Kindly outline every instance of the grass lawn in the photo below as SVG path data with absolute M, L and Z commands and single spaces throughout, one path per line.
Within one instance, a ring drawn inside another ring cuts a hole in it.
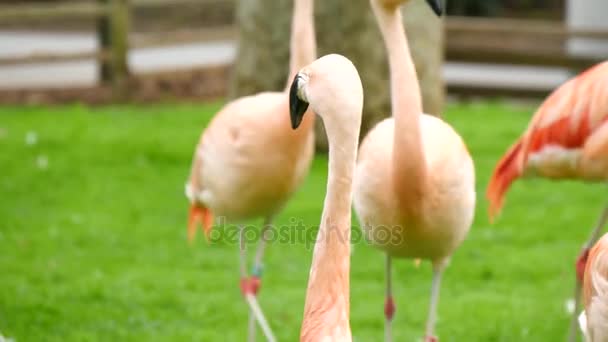
M 247 311 L 238 289 L 237 245 L 225 242 L 206 245 L 200 234 L 192 247 L 186 241 L 187 200 L 183 197 L 183 185 L 188 174 L 193 148 L 203 127 L 220 105 L 169 104 L 146 106 L 114 106 L 95 108 L 77 105 L 54 107 L 0 107 L 0 332 L 19 341 L 45 341 L 63 340 L 245 341 Z M 494 163 L 527 124 L 532 108 L 495 102 L 450 105 L 446 117 L 464 137 L 476 162 L 478 199 L 476 220 L 468 239 L 457 252 L 444 278 L 439 309 L 438 333 L 442 341 L 564 341 L 569 319 L 564 306 L 572 291 L 575 258 L 606 197 L 604 187 L 570 182 L 553 183 L 541 180 L 515 183 L 500 219 L 494 226 L 488 223 L 484 193 Z M 297 341 L 311 256 L 311 247 L 301 243 L 274 243 L 267 251 L 265 278 L 260 300 L 280 341 Z M 382 254 L 359 241 L 352 256 L 351 325 L 356 341 L 381 341 L 383 334 L 384 261 Z M 408 260 L 396 262 L 394 271 L 397 312 L 394 331 L 397 341 L 413 341 L 423 334 L 431 277 L 430 265 L 425 263 L 418 269 Z M 291 218 L 301 219 L 306 225 L 318 226 L 325 189 L 327 158 L 319 155 L 306 182 L 276 222 L 287 225 Z

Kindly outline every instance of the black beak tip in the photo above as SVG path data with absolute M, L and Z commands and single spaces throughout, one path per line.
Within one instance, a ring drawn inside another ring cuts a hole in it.
M 292 115 L 291 126 L 293 130 L 296 130 L 298 128 L 302 120 L 300 119 L 294 118 Z
M 435 14 L 439 17 L 441 17 L 443 13 L 441 2 L 441 0 L 427 0 L 427 2 L 432 9 Z
M 301 100 L 298 96 L 298 92 L 300 79 L 299 75 L 296 75 L 292 84 L 290 88 L 289 97 L 289 102 L 290 116 L 292 129 L 297 129 L 301 123 L 304 115 L 309 105 L 307 102 Z

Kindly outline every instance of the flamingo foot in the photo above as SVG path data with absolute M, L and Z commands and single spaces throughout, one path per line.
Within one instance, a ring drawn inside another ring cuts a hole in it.
M 244 296 L 251 294 L 252 295 L 256 297 L 258 293 L 261 286 L 261 280 L 260 278 L 255 276 L 250 276 L 252 277 L 241 279 L 240 284 L 241 291 Z
M 426 336 L 424 340 L 424 342 L 439 342 L 439 341 L 438 337 L 434 336 Z
M 581 283 L 583 282 L 585 268 L 588 257 L 589 256 L 590 248 L 584 248 L 577 259 L 576 264 L 576 273 L 578 281 Z
M 255 276 L 251 276 L 249 280 L 250 281 L 251 293 L 255 296 L 257 296 L 261 286 L 261 280 L 259 277 Z
M 391 321 L 393 318 L 396 310 L 396 306 L 392 297 L 387 297 L 386 300 L 385 304 L 384 309 L 385 316 L 388 321 Z
M 190 208 L 189 214 L 188 225 L 188 240 L 191 244 L 194 239 L 197 227 L 200 222 L 206 240 L 208 243 L 213 225 L 213 216 L 210 210 L 198 204 L 192 204 Z

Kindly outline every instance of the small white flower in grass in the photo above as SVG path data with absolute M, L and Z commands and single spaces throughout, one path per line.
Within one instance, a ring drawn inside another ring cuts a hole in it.
M 15 340 L 11 338 L 5 337 L 0 334 L 0 342 L 15 342 Z
M 26 133 L 25 140 L 26 145 L 31 146 L 37 144 L 38 140 L 38 136 L 36 132 L 34 131 L 29 131 Z
M 49 164 L 48 157 L 45 155 L 39 155 L 36 159 L 36 166 L 40 169 L 42 170 L 46 170 L 47 169 Z
M 570 315 L 574 313 L 575 307 L 575 300 L 572 298 L 570 298 L 565 301 L 565 306 L 566 312 Z

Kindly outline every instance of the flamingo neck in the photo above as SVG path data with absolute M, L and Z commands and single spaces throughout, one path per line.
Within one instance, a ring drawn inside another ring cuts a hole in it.
M 290 69 L 284 92 L 287 93 L 294 77 L 301 68 L 313 62 L 316 58 L 316 42 L 314 20 L 314 0 L 294 0 L 293 5 L 292 24 L 290 42 Z M 304 139 L 312 133 L 316 115 L 309 110 L 304 116 L 299 130 L 293 132 L 293 136 Z M 286 124 L 289 128 L 289 116 L 284 115 Z
M 288 79 L 284 91 L 288 91 L 293 79 L 299 70 L 305 66 L 313 62 L 316 58 L 316 42 L 314 22 L 314 0 L 294 0 L 293 7 L 292 21 L 290 43 L 290 66 Z
M 301 341 L 318 341 L 328 337 L 332 340 L 351 341 L 351 334 L 349 320 L 349 287 L 350 265 L 351 208 L 353 191 L 353 177 L 356 160 L 359 131 L 359 125 L 349 127 L 344 125 L 336 124 L 325 121 L 329 142 L 329 165 L 327 189 L 321 221 L 313 254 L 305 304 L 304 316 L 301 332 Z
M 414 63 L 411 56 L 399 6 L 393 9 L 375 8 L 375 11 L 387 49 L 390 69 L 391 103 L 394 120 L 393 175 L 397 197 L 403 206 L 421 203 L 422 195 L 425 190 L 427 178 L 426 162 L 422 147 L 420 127 L 420 117 L 422 113 L 422 103 L 421 94 Z

